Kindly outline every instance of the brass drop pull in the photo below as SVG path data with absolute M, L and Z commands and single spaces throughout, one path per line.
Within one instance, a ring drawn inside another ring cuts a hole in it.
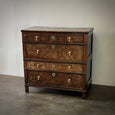
M 68 55 L 71 56 L 71 51 L 68 51 Z
M 71 81 L 70 77 L 67 81 L 69 84 Z
M 55 48 L 55 45 L 51 45 L 51 47 L 54 51 Z
M 56 75 L 56 73 L 52 73 L 52 77 L 55 77 Z
M 51 36 L 51 39 L 54 40 L 55 40 L 55 36 Z
M 55 68 L 57 66 L 54 64 L 52 64 L 52 68 Z
M 39 54 L 39 50 L 35 50 L 37 51 L 37 54 Z
M 37 80 L 40 80 L 40 76 L 37 76 Z
M 35 41 L 38 41 L 38 38 L 40 37 L 36 36 L 35 37 Z
M 67 37 L 68 42 L 71 42 L 71 37 L 69 37 L 71 36 Z
M 72 66 L 70 64 L 68 67 L 68 70 L 71 70 Z
M 28 67 L 30 67 L 30 63 L 28 63 Z
M 39 64 L 37 64 L 37 68 L 39 68 Z

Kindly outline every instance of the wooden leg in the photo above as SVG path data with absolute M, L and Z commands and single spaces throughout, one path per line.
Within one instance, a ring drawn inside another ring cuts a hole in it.
M 86 92 L 82 92 L 82 99 L 86 99 Z
M 29 86 L 25 86 L 25 92 L 28 93 L 29 93 Z

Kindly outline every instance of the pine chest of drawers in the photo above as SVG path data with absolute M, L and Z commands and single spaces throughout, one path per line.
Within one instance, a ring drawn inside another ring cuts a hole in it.
M 29 92 L 29 86 L 60 89 L 67 90 L 77 91 L 81 92 L 82 96 L 82 98 L 86 98 L 86 94 L 89 86 L 91 84 L 92 64 L 92 53 L 93 33 L 93 28 L 61 28 L 43 27 L 39 27 L 35 26 L 37 27 L 33 27 L 26 29 L 22 30 L 23 46 L 24 65 L 25 83 L 25 92 Z

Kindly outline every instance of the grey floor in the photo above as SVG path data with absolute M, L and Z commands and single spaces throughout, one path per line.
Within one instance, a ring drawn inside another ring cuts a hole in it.
M 86 100 L 81 99 L 81 97 L 80 93 L 69 91 L 56 90 L 52 89 L 34 88 L 30 88 L 30 93 L 28 94 L 27 95 L 24 91 L 24 78 L 20 77 L 8 76 L 4 75 L 0 75 L 0 115 L 115 115 L 115 87 L 100 86 L 96 85 L 92 85 L 91 89 L 89 91 L 88 96 Z

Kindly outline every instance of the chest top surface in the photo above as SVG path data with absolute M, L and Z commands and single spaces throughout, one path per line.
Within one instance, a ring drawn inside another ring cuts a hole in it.
M 21 30 L 22 32 L 31 31 L 42 32 L 40 31 L 45 32 L 70 32 L 83 33 L 88 33 L 94 29 L 92 28 L 77 28 L 63 27 L 49 27 L 37 26 L 33 26 L 35 27 L 31 27 L 26 29 Z

